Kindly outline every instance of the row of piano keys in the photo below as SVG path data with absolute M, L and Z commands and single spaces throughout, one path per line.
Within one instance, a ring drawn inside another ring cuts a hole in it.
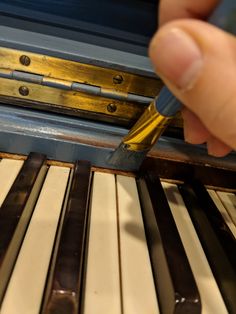
M 88 162 L 77 162 L 72 170 L 64 166 L 47 165 L 45 156 L 39 154 L 31 153 L 25 162 L 21 160 L 2 159 L 0 163 L 0 178 L 1 182 L 0 199 L 0 286 L 1 314 L 30 314 L 43 313 L 70 314 L 74 313 L 93 314 L 144 314 L 171 313 L 190 314 L 200 313 L 213 314 L 236 313 L 236 259 L 235 255 L 236 231 L 236 201 L 234 193 L 208 191 L 199 183 L 183 184 L 177 185 L 161 181 L 152 172 L 137 180 L 131 177 L 98 172 L 92 173 Z

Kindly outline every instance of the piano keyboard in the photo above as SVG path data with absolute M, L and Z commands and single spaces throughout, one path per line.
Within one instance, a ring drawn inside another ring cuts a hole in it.
M 199 182 L 176 184 L 161 181 L 156 175 L 148 173 L 137 180 L 132 177 L 99 172 L 92 173 L 90 164 L 85 161 L 77 162 L 71 170 L 68 166 L 48 165 L 44 155 L 31 153 L 26 160 L 1 159 L 0 164 L 0 179 L 2 183 L 0 193 L 0 314 L 36 314 L 40 313 L 61 314 L 101 314 L 105 313 L 118 314 L 179 314 L 196 313 L 213 314 L 236 313 L 236 259 L 235 255 L 236 243 L 236 194 L 206 188 Z

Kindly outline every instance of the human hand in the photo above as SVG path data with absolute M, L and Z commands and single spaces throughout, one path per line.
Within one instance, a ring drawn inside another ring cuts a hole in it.
M 193 144 L 199 144 L 207 142 L 208 152 L 209 154 L 220 157 L 229 153 L 232 149 L 236 149 L 236 89 L 235 85 L 236 79 L 236 38 L 201 20 L 207 19 L 218 3 L 220 1 L 214 0 L 200 0 L 196 1 L 182 0 L 160 0 L 159 19 L 160 29 L 154 36 L 151 42 L 149 52 L 152 61 L 156 71 L 176 97 L 186 106 L 182 111 L 184 122 L 184 132 L 186 141 Z

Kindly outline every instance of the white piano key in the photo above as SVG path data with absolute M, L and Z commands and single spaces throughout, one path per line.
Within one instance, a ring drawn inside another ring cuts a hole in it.
M 206 257 L 202 248 L 196 232 L 192 223 L 189 215 L 182 198 L 180 194 L 176 185 L 162 182 L 163 187 L 173 216 L 179 233 L 183 244 L 198 287 L 201 299 L 202 305 L 202 314 L 224 314 L 228 313 L 218 287 L 211 270 Z
M 157 314 L 159 311 L 153 278 L 150 260 L 147 245 L 142 217 L 136 183 L 135 179 L 133 178 L 122 176 L 117 176 L 117 186 L 118 208 L 119 226 L 120 244 L 121 278 L 123 298 L 123 314 L 141 314 L 148 313 Z
M 23 160 L 3 159 L 2 159 L 0 163 L 0 180 L 1 184 L 0 195 L 0 206 L 1 206 L 16 178 L 24 162 Z
M 236 227 L 236 197 L 234 193 L 225 192 L 219 191 L 216 192 L 222 203 L 226 209 L 234 224 Z
M 216 206 L 220 212 L 225 222 L 236 239 L 236 226 L 233 222 L 228 212 L 222 203 L 220 199 L 215 191 L 210 189 L 207 189 L 208 192 Z
M 104 313 L 115 314 L 121 314 L 121 305 L 120 286 L 119 267 L 118 246 L 117 223 L 115 176 L 111 174 L 95 173 L 93 180 L 93 186 L 91 198 L 91 211 L 90 226 L 88 242 L 88 251 L 87 262 L 86 279 L 84 295 L 84 314 L 100 314 Z
M 0 313 L 5 314 L 15 313 L 20 314 L 34 314 L 39 313 L 44 287 L 52 249 L 56 232 L 68 179 L 70 168 L 51 166 L 46 177 L 43 187 L 38 200 L 28 228 L 18 257 L 3 301 Z

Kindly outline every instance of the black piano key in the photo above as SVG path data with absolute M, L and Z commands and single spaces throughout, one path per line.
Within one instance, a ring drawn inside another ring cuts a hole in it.
M 89 162 L 81 161 L 76 163 L 67 205 L 61 232 L 58 237 L 57 241 L 59 241 L 58 248 L 54 250 L 48 280 L 45 296 L 42 309 L 42 313 L 58 314 L 60 313 L 73 314 L 77 314 L 79 310 L 81 293 L 82 279 L 82 272 L 85 247 L 85 239 L 88 210 L 88 205 L 91 179 L 91 167 Z
M 204 202 L 197 197 L 202 197 L 202 193 L 195 194 L 194 190 L 192 186 L 187 184 L 179 185 L 179 190 L 183 198 L 185 204 L 188 210 L 197 233 L 202 245 L 211 268 L 220 290 L 226 305 L 229 313 L 236 313 L 236 269 L 232 265 L 223 247 L 224 245 L 223 241 L 219 241 L 219 236 L 215 231 L 216 226 L 213 227 L 208 219 L 207 215 L 210 215 L 210 211 L 208 212 L 209 208 L 201 202 Z M 201 188 L 195 186 L 196 191 Z
M 138 180 L 138 185 L 148 245 L 152 264 L 154 279 L 158 294 L 158 298 L 160 305 L 161 313 L 168 314 L 176 313 L 181 314 L 194 313 L 201 313 L 201 302 L 199 293 L 185 252 L 165 195 L 159 179 L 156 175 L 148 174 L 143 178 Z
M 0 209 L 0 284 L 0 302 L 2 300 L 9 278 L 16 259 L 27 227 L 40 191 L 47 170 L 46 161 L 46 157 L 47 156 L 31 152 L 27 159 L 24 163 L 16 179 L 4 201 Z
M 234 236 L 230 230 L 227 224 L 208 193 L 203 184 L 195 181 L 191 184 L 194 191 L 211 225 L 215 233 L 225 252 L 234 269 L 236 269 L 236 240 Z

